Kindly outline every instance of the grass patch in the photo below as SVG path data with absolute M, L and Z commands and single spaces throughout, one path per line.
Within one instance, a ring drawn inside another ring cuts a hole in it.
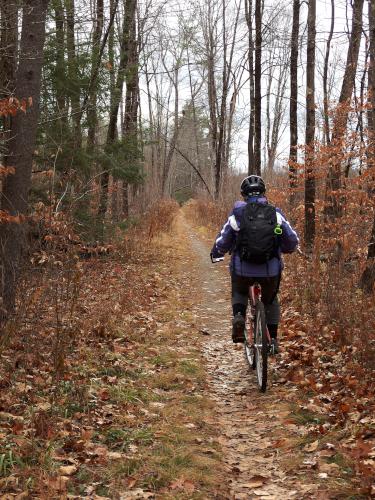
M 354 471 L 352 467 L 353 464 L 352 464 L 349 459 L 339 452 L 332 456 L 327 458 L 327 463 L 333 463 L 339 466 L 341 470 L 343 470 L 346 474 L 351 475 L 353 475 Z
M 290 415 L 290 419 L 295 423 L 299 425 L 317 425 L 325 423 L 328 418 L 323 415 L 315 413 L 306 409 L 300 408 L 295 407 Z
M 144 388 L 134 387 L 130 387 L 122 385 L 111 387 L 109 389 L 110 399 L 117 403 L 121 403 L 144 404 L 151 400 L 151 393 Z
M 149 360 L 154 366 L 159 367 L 173 367 L 176 365 L 177 361 L 177 356 L 176 354 L 169 351 L 165 351 L 153 357 Z
M 133 443 L 139 445 L 145 446 L 153 443 L 154 437 L 153 431 L 149 428 L 144 428 L 137 429 L 127 428 L 112 428 L 108 429 L 105 433 L 105 437 L 104 441 L 110 448 L 117 449 L 124 451 L 128 450 L 129 445 Z

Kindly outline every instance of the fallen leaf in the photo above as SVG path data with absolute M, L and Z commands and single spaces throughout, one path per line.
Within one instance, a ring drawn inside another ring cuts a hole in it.
M 59 468 L 59 472 L 64 476 L 69 476 L 75 474 L 77 471 L 77 466 L 73 465 L 69 465 L 65 466 L 62 466 Z
M 316 451 L 319 445 L 319 441 L 317 440 L 309 444 L 304 447 L 304 450 L 310 453 Z

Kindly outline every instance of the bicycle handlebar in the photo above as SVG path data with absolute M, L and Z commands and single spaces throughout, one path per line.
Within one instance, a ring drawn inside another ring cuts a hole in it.
M 216 263 L 224 261 L 224 257 L 213 258 L 211 254 L 211 261 L 212 263 Z

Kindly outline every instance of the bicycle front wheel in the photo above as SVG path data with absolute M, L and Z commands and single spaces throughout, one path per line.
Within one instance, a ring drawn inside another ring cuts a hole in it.
M 261 392 L 265 392 L 267 385 L 268 359 L 268 341 L 266 328 L 265 313 L 263 302 L 258 302 L 256 306 L 255 313 L 255 360 L 258 385 Z

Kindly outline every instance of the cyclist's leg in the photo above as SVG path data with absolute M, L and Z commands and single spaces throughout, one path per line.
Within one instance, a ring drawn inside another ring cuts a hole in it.
M 277 338 L 278 329 L 278 325 L 280 320 L 280 306 L 278 298 L 278 293 L 280 282 L 280 275 L 275 277 L 261 278 L 259 280 L 262 287 L 262 300 L 265 306 L 265 310 L 267 326 L 270 334 L 271 338 Z
M 231 278 L 232 288 L 233 329 L 232 334 L 232 338 L 235 343 L 244 341 L 244 333 L 246 313 L 248 302 L 248 291 L 249 287 L 252 282 L 251 278 L 239 276 L 232 272 Z
M 233 316 L 235 316 L 239 313 L 245 317 L 248 303 L 249 286 L 253 284 L 254 280 L 252 278 L 240 276 L 232 272 L 231 274 L 232 294 L 232 302 Z

